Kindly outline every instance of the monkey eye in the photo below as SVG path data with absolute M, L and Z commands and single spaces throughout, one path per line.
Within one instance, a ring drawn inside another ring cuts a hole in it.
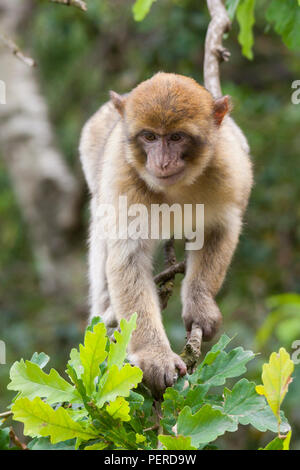
M 182 135 L 179 133 L 175 133 L 170 135 L 170 140 L 176 142 L 180 141 L 182 139 Z
M 147 132 L 143 133 L 143 135 L 144 139 L 150 142 L 152 142 L 156 140 L 156 135 L 152 132 Z

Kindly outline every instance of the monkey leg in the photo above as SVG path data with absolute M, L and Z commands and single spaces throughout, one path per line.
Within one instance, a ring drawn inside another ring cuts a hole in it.
M 92 210 L 92 221 L 90 235 L 89 260 L 89 270 L 90 292 L 90 299 L 91 317 L 100 316 L 108 328 L 115 328 L 117 325 L 117 320 L 112 307 L 109 294 L 106 272 L 107 250 L 107 241 L 99 236 L 99 233 L 97 225 L 100 222 L 96 220 Z
M 183 310 L 182 314 L 188 336 L 189 337 L 193 327 L 200 327 L 202 331 L 204 341 L 209 341 L 214 336 L 222 321 L 222 317 L 214 298 L 221 286 L 236 246 L 238 241 L 241 223 L 239 212 L 234 210 L 228 216 L 227 223 L 210 229 L 206 233 L 204 245 L 202 249 L 188 252 L 186 274 L 182 287 L 182 296 Z

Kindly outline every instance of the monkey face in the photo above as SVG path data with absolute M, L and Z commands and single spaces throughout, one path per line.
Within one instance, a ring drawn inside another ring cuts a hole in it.
M 136 141 L 145 158 L 145 168 L 154 181 L 163 186 L 167 186 L 175 183 L 184 177 L 186 165 L 185 156 L 192 142 L 190 136 L 182 132 L 173 132 L 165 135 L 161 135 L 151 130 L 142 130 L 140 134 L 137 136 Z
M 228 109 L 227 98 L 215 101 L 210 93 L 203 87 L 190 78 L 174 74 L 158 73 L 153 77 L 137 86 L 128 96 L 122 97 L 111 91 L 111 99 L 122 117 L 130 151 L 126 153 L 128 161 L 132 164 L 142 178 L 153 189 L 163 190 L 175 184 L 188 185 L 192 184 L 205 169 L 213 153 L 213 147 L 218 129 Z
M 128 155 L 129 162 L 133 165 L 138 172 L 140 176 L 152 189 L 162 191 L 167 190 L 168 187 L 176 185 L 189 185 L 193 183 L 206 166 L 212 151 L 212 147 L 206 135 L 205 140 L 196 135 L 188 134 L 186 130 L 178 129 L 175 128 L 171 133 L 164 129 L 147 128 L 143 129 L 135 136 L 129 140 L 130 144 L 130 151 Z

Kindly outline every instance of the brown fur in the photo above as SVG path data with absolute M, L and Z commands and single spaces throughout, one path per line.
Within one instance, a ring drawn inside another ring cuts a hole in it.
M 117 207 L 119 195 L 127 195 L 129 204 L 143 204 L 150 208 L 151 204 L 194 204 L 201 203 L 205 205 L 205 242 L 203 250 L 188 252 L 187 272 L 182 286 L 183 317 L 188 333 L 194 323 L 202 328 L 205 339 L 211 339 L 221 322 L 221 315 L 214 299 L 222 283 L 236 246 L 241 228 L 243 213 L 246 207 L 252 183 L 252 174 L 246 139 L 232 119 L 226 115 L 230 107 L 228 97 L 215 101 L 208 91 L 190 78 L 172 74 L 160 73 L 139 85 L 126 97 L 111 92 L 112 101 L 106 104 L 92 117 L 83 130 L 80 147 L 82 163 L 92 195 L 92 214 L 90 256 L 90 274 L 92 315 L 100 314 L 108 324 L 114 324 L 114 318 L 128 317 L 134 312 L 138 312 L 138 325 L 131 342 L 130 349 L 131 359 L 143 369 L 145 381 L 157 395 L 174 380 L 176 369 L 182 374 L 186 370 L 180 358 L 172 352 L 161 322 L 159 302 L 152 275 L 152 257 L 157 243 L 152 240 L 99 240 L 97 233 L 101 223 L 94 214 L 100 203 L 114 203 Z M 146 166 L 147 156 L 137 137 L 142 130 L 150 130 L 160 135 L 181 131 L 190 136 L 191 144 L 185 156 L 185 167 L 183 176 L 177 183 L 164 186 L 148 173 Z M 193 218 L 189 223 L 194 227 L 196 222 Z

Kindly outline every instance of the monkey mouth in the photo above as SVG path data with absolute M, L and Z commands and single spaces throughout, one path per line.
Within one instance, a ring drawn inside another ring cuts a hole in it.
M 164 175 L 158 176 L 159 175 L 154 175 L 155 177 L 161 184 L 166 185 L 170 185 L 175 183 L 183 176 L 184 172 L 184 168 L 181 169 L 175 173 L 173 173 L 168 175 Z

